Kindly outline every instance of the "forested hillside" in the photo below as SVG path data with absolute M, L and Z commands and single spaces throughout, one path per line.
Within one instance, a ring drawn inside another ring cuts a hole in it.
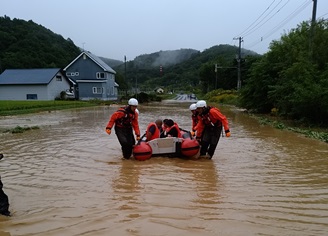
M 75 58 L 81 51 L 69 38 L 65 40 L 62 36 L 54 33 L 48 29 L 31 21 L 27 21 L 16 19 L 11 20 L 8 16 L 0 17 L 0 73 L 6 69 L 23 68 L 63 68 Z
M 162 87 L 167 91 L 178 91 L 193 92 L 198 89 L 204 92 L 215 89 L 215 80 L 216 76 L 214 70 L 215 64 L 225 67 L 220 72 L 220 82 L 216 88 L 232 89 L 236 88 L 237 83 L 236 56 L 238 52 L 238 48 L 230 45 L 218 45 L 205 50 L 202 52 L 191 49 L 183 49 L 172 51 L 163 51 L 151 54 L 141 55 L 134 60 L 113 68 L 118 72 L 118 76 L 126 77 L 126 81 L 130 86 L 135 86 L 136 82 L 141 90 L 149 91 L 157 87 Z M 242 49 L 243 58 L 252 55 L 256 57 L 260 56 L 251 51 Z M 202 72 L 207 71 L 202 77 Z

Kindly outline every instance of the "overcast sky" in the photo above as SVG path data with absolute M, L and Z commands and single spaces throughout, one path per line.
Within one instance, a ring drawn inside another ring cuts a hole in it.
M 65 39 L 70 38 L 78 46 L 99 56 L 115 59 L 123 61 L 125 54 L 128 61 L 142 54 L 148 54 L 160 51 L 188 48 L 202 51 L 216 45 L 225 44 L 238 46 L 238 41 L 233 38 L 243 37 L 242 47 L 262 54 L 266 52 L 271 41 L 280 38 L 281 34 L 297 26 L 301 22 L 312 18 L 313 0 L 0 0 L 0 16 L 5 16 L 26 20 L 30 20 L 49 29 L 54 33 L 62 35 Z M 328 18 L 328 0 L 317 0 L 317 18 Z

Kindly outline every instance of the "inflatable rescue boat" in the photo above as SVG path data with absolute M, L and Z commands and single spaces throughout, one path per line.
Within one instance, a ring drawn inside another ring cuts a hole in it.
M 158 138 L 147 142 L 143 141 L 134 146 L 133 151 L 133 155 L 135 159 L 141 161 L 149 159 L 152 157 L 157 156 L 179 157 L 184 158 L 197 158 L 199 155 L 200 145 L 196 139 L 191 138 L 190 133 L 186 133 L 182 135 L 182 138 L 174 137 Z

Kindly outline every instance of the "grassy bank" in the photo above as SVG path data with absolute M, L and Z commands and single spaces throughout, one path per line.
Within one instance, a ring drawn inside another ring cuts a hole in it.
M 63 101 L 55 100 L 53 101 L 0 101 L 0 116 L 4 116 L 24 114 L 41 112 L 44 111 L 48 111 L 68 109 L 86 107 L 94 106 L 99 105 L 99 102 L 94 101 L 90 102 L 84 101 Z
M 256 114 L 258 115 L 251 114 L 255 116 L 258 121 L 261 125 L 269 125 L 277 129 L 286 130 L 288 130 L 294 132 L 299 133 L 309 138 L 315 139 L 328 143 L 328 130 L 324 128 L 318 127 L 312 127 L 306 126 L 303 124 L 297 123 L 293 121 L 284 119 L 279 117 L 274 117 L 267 115 L 262 115 Z
M 316 139 L 328 143 L 328 129 L 320 127 L 316 127 L 312 125 L 307 125 L 304 123 L 285 119 L 276 115 L 273 116 L 269 114 L 260 114 L 248 113 L 252 116 L 256 118 L 261 125 L 269 125 L 275 128 L 279 129 L 288 130 L 294 132 L 299 133 L 309 138 Z M 212 103 L 217 104 L 223 104 L 230 105 L 239 106 L 239 100 L 237 91 L 224 90 L 218 89 L 220 90 L 215 90 L 208 93 L 204 95 L 204 99 L 210 104 Z

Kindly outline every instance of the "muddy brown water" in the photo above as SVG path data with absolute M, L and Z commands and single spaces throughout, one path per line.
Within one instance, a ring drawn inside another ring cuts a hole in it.
M 269 235 L 328 235 L 328 144 L 309 139 L 292 132 L 277 130 L 267 126 L 261 126 L 252 118 L 235 108 L 222 107 L 221 111 L 228 117 L 231 129 L 231 138 L 222 137 L 212 160 L 184 160 L 176 158 L 158 157 L 146 161 L 126 160 L 121 159 L 121 151 L 115 133 L 109 136 L 103 131 L 109 117 L 118 107 L 99 107 L 93 108 L 26 115 L 17 117 L 0 117 L 0 128 L 37 125 L 41 128 L 19 134 L 0 134 L 0 152 L 6 156 L 0 162 L 0 171 L 5 193 L 9 196 L 11 217 L 0 216 L 0 236 L 33 235 L 105 235 L 158 236 L 227 235 L 238 236 Z M 191 121 L 188 103 L 160 103 L 140 107 L 140 128 L 144 131 L 148 123 L 158 118 L 171 118 L 177 121 L 182 128 L 190 129 Z

